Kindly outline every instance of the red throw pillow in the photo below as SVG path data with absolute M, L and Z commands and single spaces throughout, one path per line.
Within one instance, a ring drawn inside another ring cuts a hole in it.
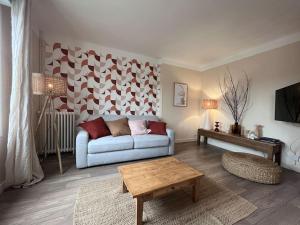
M 162 122 L 152 121 L 148 121 L 148 129 L 152 130 L 148 133 L 150 134 L 167 135 L 166 130 L 166 123 Z
M 88 132 L 91 139 L 95 139 L 106 136 L 111 135 L 111 134 L 105 122 L 101 116 L 100 118 L 90 121 L 85 122 L 80 124 L 79 126 L 86 130 Z

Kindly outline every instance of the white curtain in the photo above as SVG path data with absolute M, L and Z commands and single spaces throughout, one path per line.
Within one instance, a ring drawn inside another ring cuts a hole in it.
M 32 96 L 31 89 L 30 53 L 30 0 L 11 0 L 11 7 L 12 33 L 12 89 L 10 102 L 9 126 L 7 147 L 6 168 L 6 187 L 11 186 L 26 186 L 40 181 L 44 177 L 37 155 L 34 143 L 34 138 L 32 130 L 31 111 Z
M 10 16 L 10 8 L 6 6 L 0 5 L 0 50 L 1 48 L 0 55 L 0 108 L 1 106 L 0 115 L 0 193 L 4 189 L 5 173 L 5 167 L 6 149 L 7 141 L 8 124 L 9 104 L 10 90 L 11 66 L 11 34 L 10 23 L 11 25 Z

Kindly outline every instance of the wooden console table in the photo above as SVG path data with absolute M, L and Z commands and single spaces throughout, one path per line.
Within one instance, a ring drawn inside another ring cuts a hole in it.
M 245 137 L 229 134 L 222 132 L 216 132 L 212 130 L 198 129 L 197 142 L 198 145 L 200 145 L 200 139 L 202 135 L 204 138 L 204 144 L 207 144 L 207 138 L 211 138 L 219 140 L 233 144 L 238 145 L 249 148 L 266 153 L 267 153 L 267 158 L 274 161 L 280 165 L 281 161 L 281 156 L 282 144 L 276 144 L 259 141 L 250 139 Z

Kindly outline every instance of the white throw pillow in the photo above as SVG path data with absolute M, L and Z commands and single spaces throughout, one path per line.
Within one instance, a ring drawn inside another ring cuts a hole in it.
M 144 120 L 129 120 L 128 123 L 131 131 L 131 135 L 143 135 L 149 133 L 146 126 L 146 121 Z

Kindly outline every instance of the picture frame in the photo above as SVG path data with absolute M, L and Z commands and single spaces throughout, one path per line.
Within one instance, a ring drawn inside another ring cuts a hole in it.
M 184 83 L 174 82 L 173 100 L 173 106 L 178 107 L 187 107 L 188 105 L 188 84 Z

